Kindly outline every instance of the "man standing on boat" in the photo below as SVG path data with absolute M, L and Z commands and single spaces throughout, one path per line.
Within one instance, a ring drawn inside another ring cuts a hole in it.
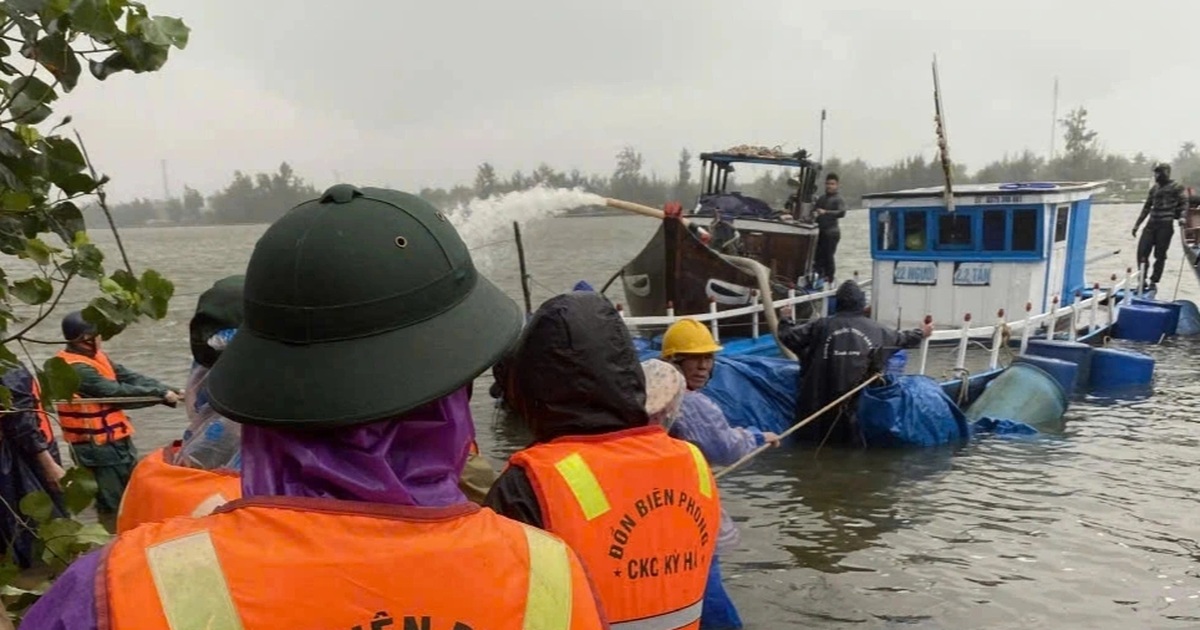
M 865 292 L 852 280 L 847 280 L 837 289 L 834 315 L 797 325 L 791 318 L 779 321 L 778 340 L 800 359 L 801 372 L 795 421 L 803 420 L 861 383 L 877 365 L 881 368 L 887 358 L 881 355 L 888 349 L 910 348 L 918 345 L 922 339 L 932 334 L 932 324 L 925 324 L 919 329 L 899 331 L 883 326 L 867 315 Z M 855 425 L 854 398 L 798 431 L 797 436 L 803 441 L 857 444 L 861 442 Z
M 1171 165 L 1164 163 L 1155 164 L 1153 171 L 1155 183 L 1151 188 L 1142 210 L 1132 231 L 1133 236 L 1137 236 L 1139 228 L 1145 220 L 1149 218 L 1138 242 L 1137 259 L 1144 290 L 1154 290 L 1161 279 L 1164 270 L 1168 249 L 1173 236 L 1174 222 L 1182 220 L 1188 201 L 1185 187 L 1171 179 Z M 1147 283 L 1145 275 L 1152 249 L 1155 257 L 1152 275 Z
M 845 216 L 844 201 L 839 192 L 840 181 L 837 174 L 831 172 L 825 178 L 825 193 L 814 202 L 814 212 L 819 231 L 815 255 L 814 270 L 818 277 L 831 285 L 835 276 L 835 256 L 840 237 L 839 220 Z
M 110 398 L 143 397 L 158 398 L 159 402 L 123 405 L 72 402 L 58 403 L 57 408 L 64 439 L 69 444 L 75 463 L 92 471 L 98 485 L 96 508 L 102 524 L 111 531 L 115 531 L 115 519 L 124 492 L 137 461 L 137 452 L 131 439 L 134 429 L 123 409 L 163 404 L 174 407 L 182 398 L 181 393 L 157 380 L 137 373 L 111 361 L 104 351 L 95 326 L 85 320 L 79 310 L 65 315 L 61 325 L 66 347 L 56 355 L 72 366 L 79 378 L 76 398 Z

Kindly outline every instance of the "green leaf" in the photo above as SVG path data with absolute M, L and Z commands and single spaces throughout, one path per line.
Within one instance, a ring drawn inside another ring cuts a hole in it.
M 12 409 L 12 392 L 6 387 L 0 385 L 0 409 Z
M 36 76 L 23 76 L 12 82 L 6 90 L 6 96 L 12 99 L 9 108 L 15 120 L 30 125 L 39 123 L 49 117 L 53 110 L 46 105 L 58 99 L 58 95 L 50 86 Z
M 30 305 L 37 305 L 46 303 L 53 297 L 54 291 L 52 284 L 44 278 L 40 277 L 33 277 L 28 279 L 15 282 L 11 286 L 11 294 L 19 300 Z
M 75 539 L 78 544 L 85 545 L 89 548 L 101 547 L 112 540 L 113 536 L 107 532 L 101 524 L 97 523 L 92 523 L 83 526 L 75 535 Z
M 48 521 L 52 514 L 54 506 L 50 496 L 46 492 L 40 491 L 27 494 L 20 500 L 19 507 L 20 512 L 41 523 Z
M 31 146 L 43 138 L 41 134 L 35 127 L 24 123 L 15 125 L 16 134 L 24 141 L 27 146 Z
M 104 277 L 103 254 L 96 246 L 86 242 L 78 245 L 78 237 L 82 234 L 86 237 L 86 232 L 77 232 L 74 256 L 63 263 L 63 267 L 66 272 L 91 280 L 99 280 Z
M 70 196 L 94 192 L 99 185 L 88 173 L 75 173 L 65 177 L 55 183 L 63 192 Z
M 161 319 L 166 316 L 170 299 L 173 295 L 174 285 L 155 270 L 149 269 L 143 273 L 141 281 L 141 294 L 147 298 L 141 307 L 144 313 L 155 319 Z
M 95 298 L 82 312 L 84 319 L 95 325 L 101 337 L 107 340 L 120 333 L 129 322 L 133 321 L 135 317 L 110 300 L 103 298 Z
M 131 292 L 136 292 L 139 287 L 138 279 L 125 269 L 118 269 L 109 276 L 116 284 L 126 291 Z
M 0 155 L 16 158 L 20 158 L 24 155 L 28 148 L 24 141 L 12 131 L 6 128 L 0 128 Z
M 72 514 L 79 514 L 91 505 L 98 492 L 98 485 L 91 471 L 83 467 L 77 466 L 68 471 L 62 480 L 65 506 Z
M 33 199 L 32 195 L 28 192 L 16 190 L 8 190 L 0 195 L 0 207 L 9 212 L 23 212 L 30 209 Z
M 5 345 L 0 345 L 0 365 L 15 365 L 19 363 L 18 357 Z
M 49 35 L 22 49 L 22 54 L 26 57 L 34 60 L 48 70 L 54 77 L 60 81 L 67 93 L 73 90 L 77 83 L 82 70 L 81 65 L 75 53 L 71 48 L 64 34 L 60 32 Z
M 59 136 L 50 136 L 43 139 L 41 148 L 46 158 L 46 162 L 51 180 L 55 181 L 69 175 L 81 172 L 87 168 L 87 163 L 82 152 L 74 142 L 67 138 Z
M 25 243 L 24 257 L 28 258 L 40 265 L 46 265 L 50 263 L 51 256 L 56 251 L 38 238 L 28 238 Z
M 43 19 L 48 22 L 56 19 L 65 14 L 70 10 L 72 0 L 47 0 L 45 8 L 42 13 Z
M 42 558 L 53 566 L 60 566 L 65 563 L 69 563 L 79 553 L 76 549 L 76 537 L 79 531 L 84 527 L 82 523 L 68 518 L 55 518 L 42 524 L 38 529 L 38 535 L 45 546 L 45 552 Z
M 76 234 L 82 231 L 86 232 L 86 225 L 81 211 L 74 203 L 67 201 L 55 205 L 50 211 L 51 226 L 64 242 L 69 246 L 74 243 Z
M 4 3 L 5 7 L 14 9 L 19 12 L 26 15 L 35 15 L 40 13 L 46 6 L 46 0 L 6 0 Z
M 69 364 L 59 357 L 52 357 L 44 362 L 38 377 L 42 392 L 43 405 L 51 404 L 55 401 L 68 400 L 76 393 L 79 385 L 79 377 L 75 370 Z
M 72 16 L 72 24 L 74 28 L 82 33 L 106 42 L 118 33 L 119 29 L 116 21 L 120 16 L 120 11 L 113 11 L 108 0 L 76 0 Z
M 181 50 L 186 48 L 189 40 L 190 32 L 190 28 L 184 24 L 183 20 L 174 17 L 162 16 L 156 16 L 151 20 L 167 38 L 170 44 Z
M 12 583 L 21 573 L 20 569 L 14 562 L 7 560 L 4 563 L 0 564 L 0 584 L 7 585 Z

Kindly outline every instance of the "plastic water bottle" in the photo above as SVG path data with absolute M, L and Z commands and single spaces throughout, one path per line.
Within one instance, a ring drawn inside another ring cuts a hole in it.
M 189 467 L 209 470 L 226 467 L 240 454 L 240 425 L 215 414 L 209 420 L 205 421 L 181 447 L 176 460 L 178 464 Z
M 886 375 L 897 378 L 905 375 L 907 360 L 907 353 L 903 348 L 896 352 L 888 359 L 886 367 Z

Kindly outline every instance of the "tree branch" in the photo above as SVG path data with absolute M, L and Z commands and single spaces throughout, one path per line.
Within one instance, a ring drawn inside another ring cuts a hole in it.
M 96 190 L 99 205 L 104 213 L 114 237 L 126 269 L 132 276 L 134 273 L 110 209 L 107 204 L 107 197 L 103 185 L 99 184 L 100 179 L 87 151 L 85 144 L 79 132 L 75 129 L 75 135 L 93 180 L 98 183 Z
M 36 318 L 26 326 L 14 334 L 0 340 L 0 344 L 6 344 L 12 341 L 21 339 L 27 333 L 47 318 L 54 310 L 56 306 L 63 296 L 70 281 L 73 276 L 68 276 L 53 299 L 48 308 L 42 310 Z

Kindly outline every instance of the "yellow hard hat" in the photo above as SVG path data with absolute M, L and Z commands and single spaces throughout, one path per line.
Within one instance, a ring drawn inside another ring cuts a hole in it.
M 668 360 L 676 355 L 697 354 L 710 354 L 722 350 L 722 346 L 718 345 L 707 327 L 696 320 L 690 319 L 682 319 L 671 325 L 663 335 L 661 357 Z

